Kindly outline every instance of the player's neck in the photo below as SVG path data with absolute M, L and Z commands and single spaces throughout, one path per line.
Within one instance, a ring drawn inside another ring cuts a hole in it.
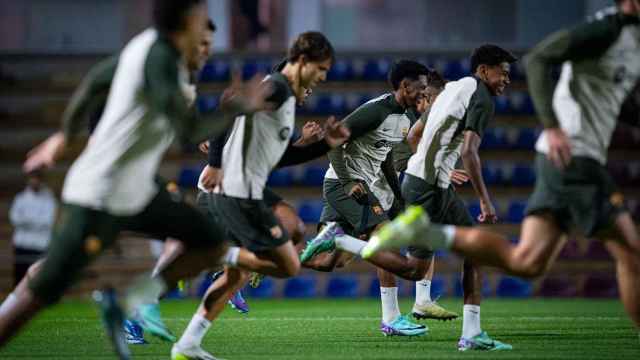
M 287 62 L 285 66 L 281 71 L 281 73 L 287 80 L 291 88 L 294 92 L 296 97 L 303 96 L 300 81 L 300 64 L 295 64 Z
M 405 109 L 408 107 L 404 98 L 401 94 L 400 91 L 394 91 L 393 93 L 395 101 L 404 109 Z

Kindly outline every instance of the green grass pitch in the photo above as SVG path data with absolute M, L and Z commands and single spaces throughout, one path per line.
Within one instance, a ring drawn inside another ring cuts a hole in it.
M 204 341 L 204 347 L 215 355 L 225 359 L 382 359 L 476 359 L 640 359 L 640 340 L 617 300 L 507 300 L 487 299 L 482 306 L 482 326 L 494 338 L 513 344 L 514 350 L 510 352 L 458 352 L 455 347 L 461 331 L 462 320 L 450 322 L 427 321 L 430 331 L 428 335 L 414 338 L 399 337 L 385 338 L 378 332 L 380 305 L 376 299 L 353 300 L 265 300 L 248 299 L 252 310 L 249 315 L 241 315 L 227 307 L 220 319 L 216 320 Z M 0 359 L 110 359 L 114 357 L 102 330 L 96 307 L 87 302 L 65 302 L 43 314 L 7 346 L 0 351 Z M 178 335 L 185 328 L 197 304 L 190 300 L 161 302 L 162 313 L 170 326 Z M 132 347 L 135 359 L 169 359 L 170 345 L 149 337 L 150 345 Z M 462 306 L 460 298 L 441 301 L 448 308 L 460 311 Z M 401 305 L 403 311 L 409 312 L 411 304 L 404 300 Z

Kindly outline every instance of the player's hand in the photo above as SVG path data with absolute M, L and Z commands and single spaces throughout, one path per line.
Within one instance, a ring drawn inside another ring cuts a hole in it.
M 569 139 L 561 128 L 550 128 L 544 130 L 549 144 L 549 149 L 548 158 L 557 168 L 562 169 L 569 165 L 571 158 L 571 145 Z
M 456 185 L 462 185 L 467 182 L 469 181 L 469 177 L 466 171 L 467 170 L 459 169 L 453 169 L 452 172 L 450 176 L 450 180 Z
M 497 223 L 498 219 L 495 208 L 490 201 L 481 201 L 480 204 L 481 209 L 481 213 L 477 219 L 480 223 L 487 224 L 493 224 Z
M 52 135 L 43 142 L 34 148 L 27 154 L 27 158 L 23 165 L 24 172 L 28 173 L 36 170 L 52 168 L 56 162 L 64 155 L 67 145 L 65 135 L 60 131 Z
M 313 121 L 308 121 L 310 122 L 305 123 L 302 129 L 302 134 L 300 139 L 296 143 L 296 145 L 303 146 L 310 145 L 308 144 L 314 143 L 321 140 L 324 136 L 324 129 L 317 123 Z
M 202 178 L 202 184 L 207 191 L 212 191 L 216 186 L 221 185 L 222 180 L 223 176 L 223 170 L 219 168 L 215 168 L 207 164 L 203 171 Z
M 363 183 L 356 181 L 351 181 L 346 186 L 347 191 L 347 195 L 353 198 L 360 204 L 366 204 L 368 198 L 367 194 L 367 190 Z
M 341 122 L 336 120 L 335 116 L 330 116 L 327 120 L 324 125 L 324 138 L 328 145 L 334 148 L 343 145 L 349 138 L 351 134 L 350 130 Z
M 263 81 L 264 77 L 262 74 L 257 74 L 248 81 L 243 84 L 239 73 L 235 72 L 232 75 L 232 79 L 230 87 L 223 92 L 221 99 L 221 107 L 223 110 L 243 112 L 244 113 L 254 113 L 263 110 L 273 110 L 274 106 L 265 100 L 272 94 L 274 90 L 271 84 Z
M 198 148 L 202 153 L 207 154 L 209 153 L 209 141 L 207 140 L 202 142 L 198 145 Z

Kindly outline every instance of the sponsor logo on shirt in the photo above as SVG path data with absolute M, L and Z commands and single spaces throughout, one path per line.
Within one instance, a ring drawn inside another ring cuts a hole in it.
M 279 132 L 279 136 L 282 141 L 289 139 L 291 131 L 292 130 L 288 127 L 283 127 Z

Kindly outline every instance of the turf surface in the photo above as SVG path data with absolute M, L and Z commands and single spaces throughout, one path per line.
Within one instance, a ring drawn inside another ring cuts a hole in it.
M 445 322 L 426 321 L 431 330 L 427 336 L 408 338 L 397 337 L 385 338 L 379 332 L 379 303 L 376 299 L 358 300 L 248 300 L 251 307 L 250 315 L 241 315 L 228 308 L 214 324 L 204 341 L 204 347 L 215 355 L 227 359 L 439 359 L 447 358 L 520 359 L 640 359 L 640 340 L 618 301 L 570 300 L 504 300 L 488 299 L 482 306 L 482 328 L 495 338 L 513 344 L 514 350 L 510 352 L 458 352 L 455 346 L 461 331 L 462 321 Z M 114 357 L 103 333 L 96 309 L 92 304 L 83 302 L 66 302 L 44 313 L 5 348 L 0 351 L 0 359 L 110 359 Z M 163 314 L 171 328 L 178 334 L 185 328 L 197 303 L 193 301 L 166 301 L 161 304 Z M 132 347 L 135 359 L 169 359 L 170 345 L 150 338 L 151 345 Z M 461 302 L 458 298 L 441 302 L 450 309 L 461 310 Z M 411 304 L 405 300 L 401 305 L 403 311 L 409 311 Z

